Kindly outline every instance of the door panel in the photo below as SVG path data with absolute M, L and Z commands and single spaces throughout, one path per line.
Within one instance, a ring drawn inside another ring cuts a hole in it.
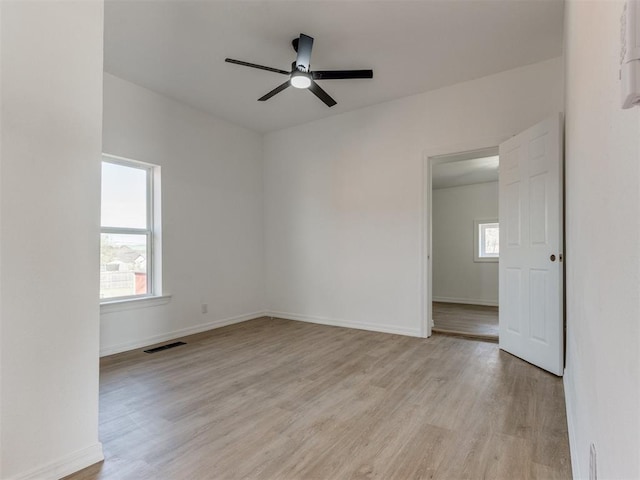
M 547 197 L 546 186 L 547 180 L 546 175 L 542 174 L 531 179 L 530 190 L 530 199 L 529 203 L 531 211 L 531 244 L 538 246 L 547 244 Z
M 547 289 L 548 272 L 544 270 L 532 269 L 530 272 L 530 303 L 531 317 L 538 320 L 530 323 L 530 338 L 548 345 L 547 331 L 547 304 L 546 300 L 548 287 Z
M 562 117 L 556 115 L 513 137 L 500 146 L 500 250 L 499 281 L 500 309 L 499 313 L 500 335 L 500 348 L 557 375 L 563 375 L 563 265 L 560 260 L 563 246 L 562 163 Z
M 519 268 L 507 268 L 505 275 L 505 288 L 504 301 L 500 301 L 500 311 L 505 311 L 504 317 L 507 323 L 506 327 L 511 334 L 520 335 L 521 329 L 521 316 L 522 300 L 521 289 L 522 280 L 521 282 L 522 273 Z
M 521 233 L 521 224 L 520 217 L 521 203 L 520 186 L 518 182 L 515 182 L 506 186 L 504 195 L 507 200 L 506 216 L 508 220 L 504 226 L 507 233 L 506 238 L 506 244 L 513 247 L 520 245 Z M 502 233 L 503 228 L 499 229 Z M 499 242 L 503 243 L 502 238 Z

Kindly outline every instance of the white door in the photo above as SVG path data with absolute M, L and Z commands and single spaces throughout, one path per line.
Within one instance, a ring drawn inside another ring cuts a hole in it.
M 559 376 L 563 373 L 563 195 L 562 115 L 558 114 L 509 139 L 499 146 L 500 163 L 499 184 L 500 255 L 499 264 L 499 338 L 500 348 Z

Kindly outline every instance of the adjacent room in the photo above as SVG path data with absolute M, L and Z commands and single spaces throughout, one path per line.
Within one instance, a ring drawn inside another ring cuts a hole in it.
M 460 335 L 492 341 L 498 341 L 498 291 L 499 231 L 498 190 L 499 159 L 496 148 L 479 152 L 470 152 L 431 159 L 431 236 L 432 276 L 431 287 L 433 332 Z
M 637 1 L 528 0 L 236 1 L 149 0 L 0 1 L 0 478 L 9 480 L 278 479 L 637 479 L 640 469 L 640 108 L 640 8 Z

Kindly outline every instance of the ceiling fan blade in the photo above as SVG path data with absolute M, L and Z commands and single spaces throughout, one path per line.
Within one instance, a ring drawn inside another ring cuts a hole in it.
M 310 61 L 312 48 L 314 39 L 311 37 L 301 33 L 299 39 L 297 49 L 297 53 L 296 66 L 300 69 L 305 72 L 309 72 L 310 66 Z
M 287 81 L 277 87 L 260 98 L 259 97 L 258 101 L 265 101 L 284 90 L 290 86 L 290 83 L 288 79 Z
M 289 72 L 282 70 L 270 67 L 255 64 L 237 60 L 229 58 L 225 58 L 225 62 L 236 64 L 253 68 L 265 70 L 286 75 L 290 75 L 291 72 Z
M 313 93 L 320 99 L 329 107 L 335 106 L 337 102 L 325 91 L 314 81 L 312 81 L 310 86 L 308 89 Z
M 311 72 L 314 80 L 342 79 L 346 79 L 367 78 L 365 79 L 373 78 L 373 70 L 332 70 L 330 71 L 317 71 Z

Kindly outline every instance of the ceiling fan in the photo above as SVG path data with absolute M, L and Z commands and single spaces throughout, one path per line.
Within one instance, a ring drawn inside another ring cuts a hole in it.
M 297 58 L 292 64 L 291 72 L 279 69 L 246 62 L 229 58 L 224 59 L 226 62 L 245 66 L 269 71 L 289 76 L 288 80 L 258 99 L 258 101 L 265 101 L 284 90 L 290 86 L 300 89 L 308 89 L 329 107 L 334 106 L 337 102 L 324 90 L 314 80 L 346 79 L 361 78 L 373 78 L 373 70 L 342 70 L 310 71 L 310 60 L 314 38 L 301 33 L 299 38 L 295 38 L 292 42 L 292 46 L 297 53 Z

